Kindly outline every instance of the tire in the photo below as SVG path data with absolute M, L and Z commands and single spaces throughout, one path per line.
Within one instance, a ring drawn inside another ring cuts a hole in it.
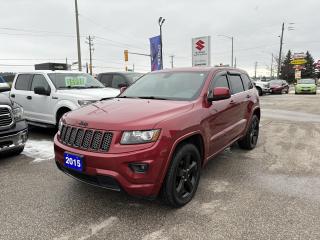
M 15 156 L 21 154 L 23 152 L 24 148 L 24 146 L 22 146 L 17 148 L 13 150 L 12 151 L 11 153 L 13 153 L 11 154 Z
M 259 132 L 259 118 L 256 116 L 258 115 L 253 115 L 252 120 L 251 118 L 250 126 L 249 126 L 245 136 L 237 142 L 241 149 L 251 150 L 255 148 L 258 140 Z
M 68 110 L 66 109 L 62 111 L 57 114 L 56 119 L 56 128 L 57 130 L 59 126 L 59 122 L 62 116 L 66 113 L 72 110 Z
M 0 154 L 0 156 L 6 157 L 11 156 L 16 156 L 22 153 L 24 149 L 24 145 L 13 149 L 11 149 Z
M 259 96 L 262 96 L 263 94 L 262 89 L 258 87 L 257 89 Z
M 201 160 L 200 154 L 198 150 L 194 144 L 186 143 L 177 148 L 174 154 L 167 172 L 165 180 L 163 184 L 161 193 L 163 201 L 167 204 L 173 207 L 178 208 L 183 206 L 189 202 L 194 196 L 196 192 L 200 178 Z

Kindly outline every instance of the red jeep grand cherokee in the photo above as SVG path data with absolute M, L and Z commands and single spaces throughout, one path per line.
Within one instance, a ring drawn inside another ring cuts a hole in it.
M 253 149 L 258 140 L 260 112 L 258 95 L 249 77 L 244 71 L 228 68 L 188 68 L 184 69 L 165 70 L 151 73 L 144 76 L 115 98 L 95 103 L 65 114 L 59 124 L 59 130 L 55 138 L 55 160 L 59 169 L 65 173 L 81 181 L 101 187 L 118 191 L 122 190 L 131 195 L 150 197 L 156 197 L 160 192 L 166 202 L 173 206 L 178 207 L 182 206 L 191 200 L 196 192 L 199 181 L 201 168 L 206 164 L 208 160 L 236 141 L 245 149 Z

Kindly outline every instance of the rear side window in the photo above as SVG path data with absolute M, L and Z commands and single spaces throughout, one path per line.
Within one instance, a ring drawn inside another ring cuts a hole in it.
M 245 91 L 253 88 L 253 85 L 250 79 L 246 74 L 242 74 L 241 76 L 243 83 L 244 89 Z
M 232 94 L 234 94 L 239 93 L 244 91 L 244 89 L 242 81 L 240 77 L 240 75 L 229 75 L 229 80 L 231 87 Z
M 22 74 L 18 75 L 15 85 L 15 89 L 17 90 L 21 90 L 30 91 L 30 87 L 33 75 L 29 74 Z
M 212 83 L 211 84 L 210 88 L 211 90 L 217 87 L 224 87 L 229 88 L 228 79 L 227 81 L 227 76 L 225 75 L 221 75 L 216 77 L 215 77 Z
M 113 76 L 112 74 L 103 74 L 100 79 L 100 81 L 103 85 L 107 87 L 111 87 L 112 86 L 112 82 Z

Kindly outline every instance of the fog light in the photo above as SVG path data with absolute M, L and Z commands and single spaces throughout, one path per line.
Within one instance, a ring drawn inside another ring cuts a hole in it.
M 148 170 L 149 166 L 148 164 L 144 163 L 130 163 L 129 166 L 133 172 L 138 173 L 144 173 Z

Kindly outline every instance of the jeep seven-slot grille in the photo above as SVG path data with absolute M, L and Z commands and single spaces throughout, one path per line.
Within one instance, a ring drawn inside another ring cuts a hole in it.
M 10 126 L 13 122 L 13 120 L 11 112 L 9 107 L 0 107 L 0 128 L 5 127 L 6 127 Z
M 101 151 L 106 152 L 109 150 L 111 143 L 113 135 L 111 132 L 106 132 L 98 130 L 89 129 L 85 129 L 74 127 L 63 125 L 61 130 L 60 139 L 61 142 L 67 145 L 82 149 L 88 149 L 94 151 Z

